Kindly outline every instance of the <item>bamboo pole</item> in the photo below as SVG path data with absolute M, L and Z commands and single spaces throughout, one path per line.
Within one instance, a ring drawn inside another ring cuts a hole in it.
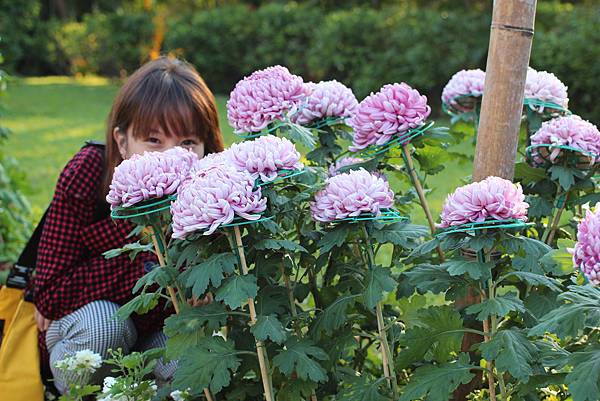
M 268 373 L 269 369 L 268 361 L 264 344 L 260 341 L 256 340 L 256 346 L 264 392 L 265 397 L 267 401 L 274 401 L 273 393 L 270 378 Z M 249 274 L 240 231 L 238 226 L 234 226 L 233 230 L 235 236 L 235 240 L 238 251 L 242 273 L 245 275 Z M 250 324 L 253 325 L 256 323 L 257 317 L 253 298 L 249 298 L 248 302 L 250 314 Z
M 531 49 L 537 0 L 494 0 L 493 11 L 483 97 L 478 129 L 473 175 L 473 181 L 479 181 L 491 176 L 497 176 L 507 179 L 513 179 L 519 135 L 520 124 L 523 106 L 525 82 Z M 454 394 L 454 400 L 465 400 L 477 379 L 468 384 L 461 384 Z M 479 301 L 479 297 L 471 292 L 466 297 L 457 301 L 457 306 L 463 308 Z M 481 341 L 479 336 L 465 336 L 461 349 L 466 352 L 476 343 Z

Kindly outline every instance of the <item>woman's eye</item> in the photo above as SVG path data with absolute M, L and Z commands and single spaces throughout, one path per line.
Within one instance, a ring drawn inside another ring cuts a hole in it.
M 154 144 L 160 144 L 160 140 L 158 138 L 152 137 L 148 137 L 146 140 L 146 141 L 151 143 Z
M 197 144 L 196 141 L 192 140 L 184 140 L 181 144 L 181 146 L 195 146 Z

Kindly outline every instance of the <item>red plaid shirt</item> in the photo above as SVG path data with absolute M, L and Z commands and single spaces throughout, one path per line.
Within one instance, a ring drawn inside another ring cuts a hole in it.
M 155 262 L 155 255 L 141 252 L 132 262 L 126 254 L 109 260 L 101 255 L 106 251 L 133 242 L 136 238 L 126 238 L 133 228 L 131 223 L 124 221 L 115 222 L 109 215 L 94 222 L 97 194 L 100 188 L 104 165 L 104 151 L 96 146 L 86 146 L 80 150 L 66 166 L 60 175 L 54 196 L 47 215 L 39 245 L 35 277 L 34 297 L 36 306 L 42 315 L 51 320 L 56 320 L 95 300 L 107 300 L 122 305 L 133 298 L 132 289 L 138 279 L 145 274 L 144 262 Z M 143 317 L 133 316 L 140 335 L 162 329 L 162 320 L 172 311 L 164 311 L 162 305 Z

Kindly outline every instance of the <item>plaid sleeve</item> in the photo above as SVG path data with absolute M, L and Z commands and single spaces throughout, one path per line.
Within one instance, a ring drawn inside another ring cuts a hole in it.
M 125 255 L 108 260 L 101 256 L 102 251 L 122 246 L 132 240 L 126 238 L 133 228 L 129 222 L 115 223 L 108 218 L 92 223 L 96 202 L 95 198 L 102 175 L 103 161 L 101 150 L 93 147 L 85 147 L 67 165 L 59 177 L 54 197 L 49 209 L 39 245 L 35 279 L 35 303 L 42 315 L 50 319 L 57 319 L 94 300 L 105 299 L 121 304 L 132 298 L 131 290 L 138 278 L 144 274 L 144 261 L 153 260 L 153 255 L 140 254 L 133 262 Z

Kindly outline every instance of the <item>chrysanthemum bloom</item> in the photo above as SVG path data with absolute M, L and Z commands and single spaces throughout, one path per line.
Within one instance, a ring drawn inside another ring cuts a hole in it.
M 531 138 L 531 145 L 549 144 L 570 146 L 589 153 L 589 159 L 591 164 L 596 163 L 600 157 L 600 132 L 595 125 L 574 115 L 555 118 L 544 122 L 540 128 Z M 542 164 L 545 158 L 553 163 L 557 161 L 562 151 L 560 148 L 553 148 L 537 147 L 532 150 L 533 159 L 537 163 Z
M 193 165 L 198 159 L 194 152 L 182 148 L 176 147 L 163 152 L 146 152 L 142 155 L 135 155 L 119 164 L 115 169 L 109 191 L 106 199 L 113 209 L 118 206 L 129 207 L 147 199 L 158 198 L 175 193 L 178 187 L 189 173 Z
M 525 99 L 534 99 L 546 102 L 550 102 L 558 105 L 566 109 L 568 106 L 568 98 L 567 87 L 554 74 L 544 71 L 537 71 L 533 68 L 529 68 L 527 73 L 525 89 Z M 544 107 L 540 106 L 538 111 L 542 112 L 544 111 Z
M 260 219 L 260 213 L 266 209 L 266 199 L 262 197 L 260 188 L 254 189 L 254 178 L 247 171 L 239 171 L 218 162 L 216 165 L 194 172 L 192 178 L 179 188 L 176 200 L 172 202 L 171 206 L 173 237 L 182 239 L 191 233 L 203 230 L 205 235 L 211 235 L 220 225 L 231 223 L 236 215 L 249 221 Z
M 485 76 L 485 72 L 480 69 L 475 69 L 471 70 L 462 70 L 454 74 L 444 88 L 442 94 L 442 102 L 456 110 L 467 112 L 472 110 L 474 103 L 472 102 L 463 101 L 456 99 L 460 96 L 465 96 L 480 97 L 483 95 Z
M 311 212 L 313 219 L 322 222 L 329 222 L 351 216 L 358 216 L 363 213 L 370 213 L 378 215 L 382 209 L 393 207 L 394 195 L 387 182 L 383 179 L 374 175 L 363 169 L 359 169 L 331 177 L 326 182 L 326 187 L 315 195 L 315 200 L 311 204 Z
M 597 204 L 593 211 L 587 210 L 585 218 L 578 224 L 577 241 L 573 250 L 573 262 L 575 266 L 581 270 L 592 284 L 596 285 L 600 284 L 600 208 Z
M 339 171 L 342 167 L 350 166 L 351 165 L 360 163 L 365 162 L 365 159 L 358 158 L 352 157 L 345 157 L 340 159 L 335 163 L 328 168 L 329 176 L 334 176 L 340 174 Z
M 488 219 L 499 220 L 512 219 L 527 220 L 527 211 L 529 204 L 524 201 L 524 196 L 521 186 L 505 179 L 491 176 L 482 181 L 473 183 L 460 187 L 447 197 L 442 210 L 440 229 L 472 222 L 482 222 Z
M 289 111 L 295 111 L 307 94 L 307 89 L 303 84 L 303 79 L 290 73 L 284 66 L 274 66 L 266 69 L 257 71 L 237 83 L 230 95 L 227 105 L 227 113 L 229 122 L 235 133 L 259 132 L 267 127 L 272 122 L 277 119 L 282 119 Z
M 260 177 L 263 182 L 272 182 L 277 176 L 279 171 L 284 170 L 298 170 L 303 168 L 303 164 L 299 162 L 301 155 L 296 149 L 294 144 L 286 138 L 282 138 L 271 135 L 264 135 L 253 140 L 234 144 L 226 151 L 226 156 L 237 169 L 247 171 L 256 179 Z
M 359 104 L 351 89 L 339 82 L 333 80 L 331 81 L 324 81 L 317 84 L 311 83 L 306 84 L 307 90 L 309 94 L 301 105 L 299 110 L 291 119 L 298 124 L 308 124 L 314 121 L 329 117 L 351 117 Z
M 396 135 L 401 135 L 410 130 L 422 125 L 431 112 L 431 108 L 427 104 L 427 98 L 405 83 L 387 84 L 378 92 L 367 97 L 360 103 L 354 116 L 349 119 L 349 124 L 354 130 L 353 146 L 349 147 L 351 151 L 358 151 L 372 144 L 383 145 L 390 141 Z

